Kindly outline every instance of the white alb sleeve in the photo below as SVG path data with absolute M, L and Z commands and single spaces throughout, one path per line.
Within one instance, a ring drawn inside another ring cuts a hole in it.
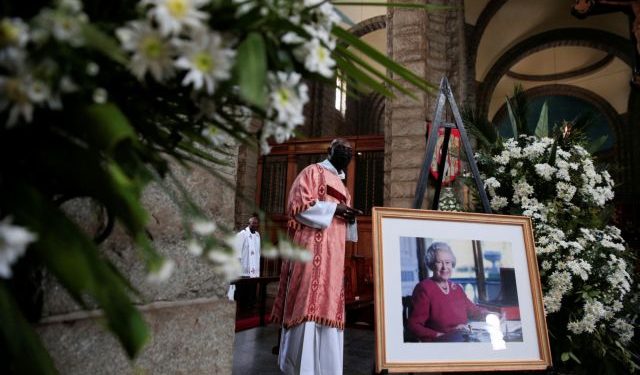
M 305 225 L 319 229 L 325 229 L 331 224 L 338 203 L 332 202 L 317 201 L 317 199 L 315 204 L 306 210 L 296 215 L 296 220 Z
M 359 241 L 358 240 L 357 222 L 352 223 L 354 224 L 347 224 L 346 239 L 346 241 L 355 242 Z

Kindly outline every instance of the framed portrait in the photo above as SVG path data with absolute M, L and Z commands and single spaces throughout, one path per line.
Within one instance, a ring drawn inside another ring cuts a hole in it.
M 427 372 L 525 370 L 540 370 L 552 366 L 531 222 L 528 217 L 375 207 L 372 213 L 376 337 L 376 370 L 394 372 Z

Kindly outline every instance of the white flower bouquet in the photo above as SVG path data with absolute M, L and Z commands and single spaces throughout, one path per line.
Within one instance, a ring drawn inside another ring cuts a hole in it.
M 634 255 L 626 246 L 619 229 L 609 223 L 613 212 L 608 205 L 614 197 L 614 183 L 607 171 L 596 167 L 592 155 L 572 137 L 567 137 L 573 124 L 565 123 L 563 131 L 550 137 L 547 129 L 537 129 L 538 136 L 525 134 L 505 139 L 495 136 L 496 142 L 475 154 L 493 212 L 499 213 L 525 215 L 531 218 L 534 226 L 536 250 L 543 289 L 544 301 L 555 364 L 560 369 L 578 372 L 605 373 L 612 371 L 634 371 L 638 369 L 638 349 L 633 340 L 638 310 L 637 302 L 638 290 L 633 278 Z
M 304 122 L 303 106 L 309 101 L 308 84 L 314 81 L 333 86 L 337 75 L 354 90 L 370 90 L 392 97 L 391 87 L 412 97 L 411 90 L 365 62 L 359 51 L 419 90 L 431 91 L 432 85 L 385 57 L 336 23 L 343 18 L 329 0 L 48 0 L 0 1 L 0 249 L 0 356 L 4 359 L 0 365 L 18 373 L 55 373 L 52 363 L 22 314 L 12 281 L 21 279 L 29 266 L 47 268 L 82 307 L 92 300 L 104 310 L 107 327 L 114 332 L 131 358 L 138 353 L 150 335 L 141 316 L 129 299 L 132 288 L 111 264 L 100 256 L 96 242 L 71 221 L 59 207 L 60 203 L 75 197 L 90 197 L 129 233 L 147 267 L 150 282 L 166 281 L 176 264 L 158 253 L 144 231 L 149 216 L 141 201 L 142 190 L 152 181 L 167 189 L 184 214 L 187 251 L 212 263 L 214 272 L 225 278 L 234 278 L 238 268 L 228 238 L 229 231 L 200 210 L 187 195 L 168 165 L 196 164 L 217 175 L 216 166 L 224 165 L 239 141 L 269 153 L 269 142 L 286 142 Z M 268 252 L 301 259 L 307 256 L 284 242 Z M 407 8 L 430 8 L 424 5 L 392 3 Z

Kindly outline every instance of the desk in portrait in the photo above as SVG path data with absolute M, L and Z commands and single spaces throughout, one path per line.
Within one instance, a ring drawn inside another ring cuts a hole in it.
M 498 324 L 492 325 L 484 321 L 470 321 L 468 325 L 468 329 L 462 330 L 458 330 L 447 333 L 433 341 L 436 342 L 493 342 L 501 340 L 505 342 L 523 342 L 522 331 L 522 325 L 520 320 L 508 320 L 503 321 Z

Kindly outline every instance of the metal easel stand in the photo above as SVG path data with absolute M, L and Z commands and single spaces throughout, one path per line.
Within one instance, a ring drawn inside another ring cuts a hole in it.
M 419 209 L 422 207 L 422 201 L 427 190 L 429 171 L 434 155 L 437 143 L 439 130 L 441 127 L 445 129 L 443 142 L 441 150 L 441 156 L 438 166 L 438 177 L 435 186 L 434 198 L 431 209 L 436 211 L 438 207 L 450 137 L 452 129 L 458 129 L 463 147 L 469 163 L 477 189 L 479 193 L 485 213 L 491 213 L 489 201 L 474 158 L 474 154 L 457 105 L 452 94 L 447 77 L 443 77 L 441 81 L 434 120 L 428 135 L 424 161 L 422 165 L 421 170 L 416 188 L 415 196 L 412 208 Z M 444 107 L 447 100 L 456 123 L 445 123 L 443 119 L 444 113 Z M 374 365 L 373 374 L 388 374 L 388 369 L 383 369 L 378 373 L 375 368 L 375 360 Z M 418 252 L 423 246 L 423 242 L 418 240 Z
M 438 132 L 440 128 L 445 128 L 444 137 L 441 150 L 441 156 L 438 166 L 438 177 L 435 186 L 434 198 L 431 209 L 438 210 L 440 193 L 442 185 L 443 175 L 450 137 L 452 129 L 458 129 L 460 134 L 461 142 L 468 160 L 471 170 L 485 213 L 491 213 L 489 201 L 474 158 L 474 154 L 457 105 L 455 101 L 449 85 L 448 79 L 444 76 L 441 81 L 434 120 L 427 138 L 427 143 L 424 162 L 421 169 L 416 189 L 415 197 L 412 208 L 419 209 L 422 207 L 422 201 L 427 190 L 429 171 L 434 155 L 438 138 Z M 444 107 L 447 100 L 456 123 L 446 123 L 443 121 L 444 111 Z

